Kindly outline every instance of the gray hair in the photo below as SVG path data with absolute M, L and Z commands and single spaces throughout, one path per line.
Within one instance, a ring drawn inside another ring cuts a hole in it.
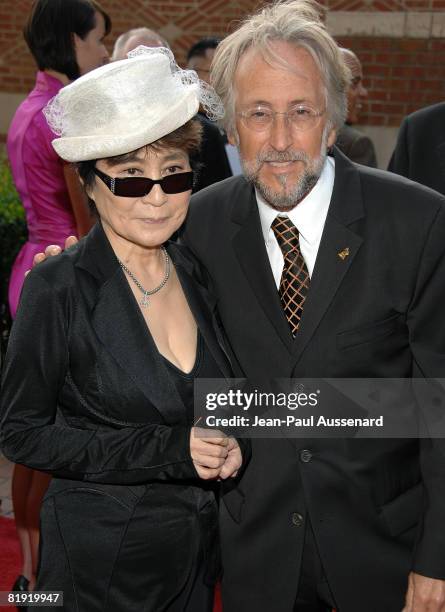
M 141 40 L 136 44 L 143 44 L 148 47 L 153 46 L 162 46 L 170 49 L 168 42 L 163 37 L 153 30 L 146 27 L 139 27 L 127 31 L 122 34 L 116 39 L 113 50 L 111 60 L 114 61 L 126 58 L 126 54 L 123 52 L 128 42 L 131 38 L 137 38 Z M 133 50 L 131 48 L 127 51 Z
M 319 68 L 324 85 L 328 112 L 328 120 L 331 126 L 338 129 L 344 124 L 347 112 L 347 99 L 346 94 L 350 80 L 350 72 L 346 66 L 336 42 L 327 31 L 321 19 L 321 7 L 313 0 L 279 0 L 247 18 L 238 29 L 224 39 L 218 46 L 212 63 L 211 80 L 213 86 L 223 101 L 226 112 L 224 123 L 228 132 L 235 130 L 235 120 L 234 113 L 235 105 L 233 85 L 236 69 L 243 54 L 250 48 L 258 49 L 263 55 L 264 59 L 270 63 L 287 64 L 271 49 L 271 43 L 278 41 L 288 42 L 309 52 Z

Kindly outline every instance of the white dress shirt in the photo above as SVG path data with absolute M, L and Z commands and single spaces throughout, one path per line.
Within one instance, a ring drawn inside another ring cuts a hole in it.
M 300 202 L 292 211 L 281 213 L 268 206 L 256 189 L 256 196 L 264 239 L 270 263 L 277 288 L 279 287 L 284 263 L 283 255 L 271 226 L 276 216 L 284 216 L 289 218 L 299 231 L 300 248 L 310 276 L 312 275 L 325 223 L 332 195 L 335 173 L 335 160 L 328 156 L 319 179 L 311 191 Z

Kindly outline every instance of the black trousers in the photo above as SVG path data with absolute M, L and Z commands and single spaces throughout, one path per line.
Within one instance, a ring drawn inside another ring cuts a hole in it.
M 294 606 L 294 612 L 330 612 L 336 608 L 335 602 L 325 575 L 313 532 L 310 522 L 308 517 L 306 522 L 304 544 L 300 577 L 297 595 Z
M 207 585 L 213 577 L 209 558 L 216 533 L 216 505 L 210 494 L 202 490 L 194 491 L 182 485 L 154 483 L 148 486 L 122 487 L 124 494 L 118 485 L 103 485 L 53 478 L 41 508 L 40 557 L 36 590 L 64 591 L 63 612 L 211 612 L 213 607 L 213 587 Z M 50 610 L 47 605 L 40 610 Z

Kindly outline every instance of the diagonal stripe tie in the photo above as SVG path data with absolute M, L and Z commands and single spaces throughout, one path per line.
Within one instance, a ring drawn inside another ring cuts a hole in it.
M 280 299 L 293 336 L 297 333 L 309 287 L 310 279 L 308 271 L 303 257 L 300 250 L 299 237 L 299 232 L 292 222 L 288 217 L 277 216 L 271 226 L 284 257 L 284 265 L 279 288 Z

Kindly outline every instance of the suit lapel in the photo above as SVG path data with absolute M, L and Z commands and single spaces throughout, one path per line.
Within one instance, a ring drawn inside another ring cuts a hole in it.
M 339 289 L 342 281 L 350 267 L 358 251 L 362 241 L 358 236 L 334 219 L 327 220 L 314 271 L 311 281 L 310 289 L 304 306 L 304 310 L 294 345 L 294 352 L 295 360 L 298 361 L 304 349 L 310 340 L 336 293 Z M 338 253 L 349 253 L 343 260 Z
M 175 386 L 170 378 L 160 355 L 122 271 L 118 268 L 115 273 L 102 288 L 96 307 L 93 312 L 92 324 L 99 338 L 105 347 L 113 356 L 120 366 L 154 405 L 167 423 L 172 423 L 178 420 L 178 415 L 186 413 L 181 399 L 178 394 Z
M 310 286 L 298 332 L 295 339 L 294 348 L 295 363 L 297 363 L 338 290 L 356 255 L 362 243 L 363 239 L 348 226 L 363 216 L 363 207 L 359 174 L 354 165 L 335 149 L 336 166 L 334 186 L 330 206 L 323 233 Z
M 155 406 L 166 422 L 170 424 L 178 422 L 178 415 L 187 415 L 182 401 L 166 370 L 165 366 L 147 327 L 134 297 L 99 222 L 86 239 L 84 251 L 77 265 L 86 269 L 99 281 L 99 287 L 91 315 L 93 327 L 101 343 L 151 403 Z
M 229 365 L 230 361 L 224 347 L 223 339 L 217 337 L 218 327 L 214 317 L 213 311 L 216 303 L 214 299 L 203 285 L 199 284 L 193 271 L 193 265 L 191 261 L 184 256 L 180 249 L 184 248 L 173 243 L 169 243 L 167 248 L 174 264 L 177 274 L 191 311 L 199 329 L 208 348 L 219 367 L 223 376 L 230 377 L 232 373 Z
M 436 154 L 438 158 L 439 166 L 443 172 L 439 173 L 442 193 L 445 193 L 445 177 L 445 163 L 445 142 L 443 142 L 436 147 Z
M 291 332 L 283 310 L 273 276 L 263 237 L 257 204 L 253 188 L 246 183 L 246 191 L 235 204 L 232 219 L 236 225 L 237 229 L 232 241 L 234 250 L 247 281 L 252 288 L 257 298 L 258 305 L 263 309 L 275 331 L 288 351 L 292 350 L 293 340 Z

